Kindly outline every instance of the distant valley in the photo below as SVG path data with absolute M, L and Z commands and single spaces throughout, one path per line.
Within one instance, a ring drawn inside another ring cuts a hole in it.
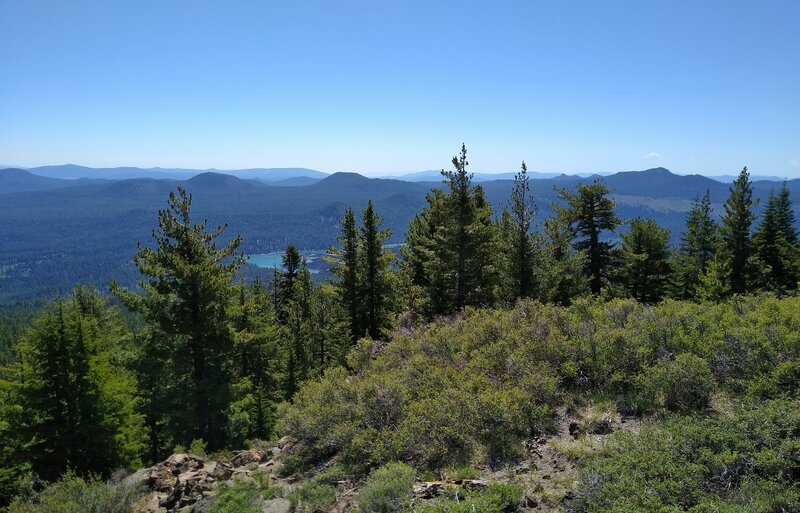
M 243 251 L 252 255 L 280 252 L 290 242 L 302 249 L 325 248 L 335 243 L 339 221 L 348 205 L 359 211 L 372 199 L 387 228 L 395 232 L 390 242 L 399 243 L 410 219 L 424 206 L 427 191 L 441 184 L 435 173 L 413 175 L 410 179 L 367 178 L 354 173 L 327 174 L 307 169 L 293 168 L 241 170 L 222 173 L 180 169 L 142 169 L 134 168 L 96 169 L 73 166 L 52 166 L 44 168 L 0 170 L 0 301 L 36 299 L 66 291 L 77 281 L 92 283 L 103 288 L 112 277 L 128 285 L 138 277 L 131 261 L 138 241 L 148 245 L 158 209 L 165 207 L 168 194 L 180 184 L 194 195 L 194 212 L 198 219 L 207 218 L 210 225 L 228 223 L 227 237 L 238 233 L 244 237 Z M 614 191 L 618 215 L 627 220 L 637 216 L 651 217 L 672 232 L 672 242 L 678 242 L 687 210 L 695 197 L 709 190 L 718 215 L 728 192 L 728 184 L 698 175 L 676 175 L 661 167 L 643 171 L 619 172 L 601 178 Z M 577 183 L 590 181 L 598 176 L 535 176 L 532 187 L 539 220 L 549 214 L 549 207 L 556 198 L 554 187 L 573 188 Z M 513 174 L 492 180 L 492 175 L 475 175 L 498 212 L 509 200 Z M 765 198 L 779 183 L 759 179 L 753 183 L 756 198 Z M 787 182 L 796 204 L 800 203 L 800 179 Z M 270 270 L 247 265 L 247 273 L 269 276 Z

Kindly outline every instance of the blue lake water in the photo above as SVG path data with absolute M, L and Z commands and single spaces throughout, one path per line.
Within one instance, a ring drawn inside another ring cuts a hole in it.
M 285 252 L 281 251 L 279 252 L 274 252 L 259 254 L 248 255 L 248 263 L 261 268 L 282 268 L 282 258 Z M 327 250 L 303 250 L 299 252 L 303 258 L 305 258 L 311 273 L 316 274 L 329 268 L 328 264 L 321 259 L 327 254 Z M 396 252 L 402 244 L 388 244 L 383 247 L 388 248 Z
M 282 259 L 284 251 L 250 255 L 249 254 L 247 262 L 261 268 L 282 268 Z M 315 274 L 320 272 L 320 266 L 326 266 L 320 258 L 326 254 L 326 250 L 304 250 L 300 252 L 302 257 L 306 259 L 310 272 Z

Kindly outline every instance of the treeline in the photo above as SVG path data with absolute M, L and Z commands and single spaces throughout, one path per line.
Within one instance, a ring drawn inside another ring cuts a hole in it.
M 625 223 L 615 214 L 611 191 L 600 182 L 557 191 L 562 201 L 538 232 L 525 163 L 517 176 L 507 209 L 497 214 L 469 173 L 466 149 L 463 145 L 451 171 L 443 171 L 444 187 L 428 193 L 426 207 L 412 220 L 398 256 L 385 246 L 391 235 L 370 201 L 359 215 L 349 208 L 341 222 L 338 245 L 328 251 L 335 281 L 315 285 L 300 253 L 290 244 L 270 283 L 238 281 L 244 261 L 240 237 L 224 237 L 225 225 L 212 229 L 191 219 L 192 198 L 182 187 L 170 194 L 167 208 L 160 210 L 152 246 L 140 245 L 134 263 L 142 278 L 133 290 L 111 283 L 111 291 L 127 313 L 95 291 L 79 286 L 70 297 L 53 301 L 18 341 L 0 382 L 0 488 L 6 503 L 28 474 L 53 480 L 67 470 L 105 476 L 118 467 L 134 467 L 160 460 L 179 446 L 201 445 L 210 451 L 243 446 L 250 440 L 269 438 L 275 430 L 277 404 L 291 400 L 303 382 L 320 376 L 327 367 L 340 366 L 347 370 L 362 368 L 369 353 L 351 350 L 360 338 L 383 339 L 390 331 L 471 308 L 513 306 L 519 299 L 536 299 L 543 303 L 568 305 L 587 295 L 603 298 L 628 297 L 650 304 L 668 297 L 704 301 L 763 290 L 785 295 L 796 290 L 799 273 L 798 242 L 791 202 L 786 187 L 770 196 L 759 225 L 754 228 L 752 189 L 746 168 L 732 185 L 720 224 L 715 222 L 708 193 L 694 202 L 679 249 L 668 247 L 669 233 L 652 220 L 636 218 Z
M 646 303 L 655 303 L 663 299 L 720 300 L 732 295 L 768 291 L 784 295 L 796 290 L 800 273 L 800 249 L 791 199 L 786 183 L 769 197 L 760 222 L 756 227 L 752 186 L 746 167 L 731 186 L 719 224 L 715 220 L 709 193 L 694 200 L 679 247 L 669 247 L 670 233 L 652 220 L 639 217 L 623 222 L 616 214 L 611 192 L 601 181 L 577 185 L 576 190 L 557 189 L 561 202 L 552 206 L 555 216 L 543 220 L 541 232 L 532 230 L 537 209 L 530 199 L 530 183 L 524 161 L 516 179 L 509 206 L 496 217 L 480 186 L 472 184 L 467 168 L 466 149 L 462 147 L 461 155 L 453 159 L 454 171 L 443 172 L 447 190 L 435 190 L 427 197 L 428 205 L 411 223 L 403 249 L 401 271 L 411 299 L 405 306 L 427 319 L 449 314 L 468 306 L 483 307 L 511 305 L 520 298 L 534 298 L 546 303 L 569 304 L 577 298 L 589 294 L 606 298 L 630 297 Z

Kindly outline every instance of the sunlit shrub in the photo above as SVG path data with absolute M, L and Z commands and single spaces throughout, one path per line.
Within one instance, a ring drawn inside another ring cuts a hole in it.
M 141 497 L 143 490 L 138 487 L 122 483 L 110 483 L 95 478 L 83 479 L 68 472 L 58 481 L 47 486 L 39 492 L 28 491 L 24 493 L 12 503 L 8 510 L 9 513 L 129 513 L 134 503 Z
M 415 470 L 403 463 L 397 462 L 391 462 L 371 472 L 364 486 L 359 493 L 359 508 L 362 513 L 398 513 L 404 511 L 411 499 L 415 477 Z

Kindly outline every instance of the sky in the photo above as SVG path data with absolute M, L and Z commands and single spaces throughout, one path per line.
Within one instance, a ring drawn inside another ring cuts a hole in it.
M 452 156 L 466 143 L 472 172 L 516 171 L 524 159 L 530 170 L 545 172 L 602 172 L 666 167 L 678 173 L 736 174 L 745 164 L 753 174 L 800 178 L 800 1 L 675 0 L 663 1 L 438 1 L 434 0 L 350 1 L 58 0 L 0 0 L 0 164 L 26 166 L 72 163 L 96 167 L 135 166 L 233 169 L 255 167 L 306 167 L 328 172 L 353 171 L 375 176 L 449 167 Z

